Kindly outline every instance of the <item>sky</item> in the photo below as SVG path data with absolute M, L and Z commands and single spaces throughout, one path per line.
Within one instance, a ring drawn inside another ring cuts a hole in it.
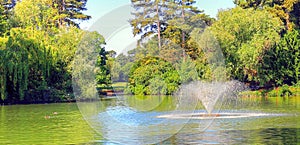
M 134 47 L 136 42 L 138 38 L 134 38 L 131 31 L 132 29 L 129 25 L 128 20 L 124 17 L 130 17 L 130 12 L 126 13 L 126 10 L 131 11 L 129 10 L 130 4 L 130 0 L 88 0 L 86 5 L 87 11 L 84 11 L 85 14 L 92 16 L 90 20 L 80 23 L 80 27 L 85 30 L 96 31 L 103 35 L 106 40 L 107 44 L 107 50 L 115 50 L 118 54 L 132 48 L 126 48 L 129 47 Z M 217 14 L 220 9 L 225 9 L 234 7 L 233 0 L 195 0 L 197 1 L 195 5 L 201 10 L 204 10 L 204 12 L 212 17 L 216 17 Z M 117 23 L 121 24 L 123 25 L 113 26 Z M 112 21 L 111 23 L 108 21 Z M 123 9 L 123 11 L 120 10 Z
M 117 8 L 121 6 L 130 4 L 130 0 L 88 0 L 86 5 L 87 11 L 84 11 L 85 14 L 92 16 L 92 19 L 89 20 L 80 24 L 81 28 L 86 29 L 87 29 L 98 19 L 102 16 Z M 219 9 L 223 9 L 230 8 L 234 7 L 233 0 L 195 0 L 197 1 L 195 5 L 196 6 L 207 14 L 215 18 L 217 14 Z

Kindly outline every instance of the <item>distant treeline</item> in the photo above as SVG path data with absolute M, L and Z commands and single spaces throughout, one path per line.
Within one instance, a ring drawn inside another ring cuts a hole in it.
M 133 34 L 142 36 L 139 41 L 140 45 L 136 48 L 124 54 L 118 55 L 112 69 L 112 79 L 116 81 L 129 81 L 127 93 L 140 94 L 172 94 L 180 84 L 195 80 L 209 81 L 216 80 L 228 80 L 233 79 L 238 80 L 247 84 L 253 89 L 269 89 L 284 85 L 290 85 L 299 86 L 300 72 L 300 36 L 299 32 L 300 20 L 300 2 L 296 0 L 272 1 L 234 0 L 236 7 L 219 11 L 216 19 L 211 18 L 193 5 L 197 2 L 195 0 L 163 1 L 151 1 L 147 2 L 138 0 L 132 0 L 133 7 L 135 8 L 134 14 L 135 18 L 129 21 L 133 28 Z M 217 59 L 224 59 L 224 65 L 218 63 L 223 61 Z M 220 79 L 221 76 L 226 78 Z

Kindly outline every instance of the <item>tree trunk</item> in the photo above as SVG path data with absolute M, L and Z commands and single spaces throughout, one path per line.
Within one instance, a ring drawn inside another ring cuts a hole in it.
M 161 48 L 161 33 L 160 24 L 159 9 L 158 4 L 157 2 L 156 7 L 157 19 L 157 23 L 158 37 L 158 45 L 160 51 Z
M 59 8 L 59 13 L 60 15 L 64 13 L 65 9 L 65 0 L 62 0 L 61 2 L 61 6 Z M 63 20 L 64 22 L 63 18 L 60 17 L 59 20 L 59 27 L 60 29 L 63 25 Z
M 286 27 L 287 31 L 288 31 L 292 30 L 292 26 L 290 20 L 290 16 L 289 12 L 286 12 L 286 19 L 285 17 L 286 21 Z
M 183 57 L 186 58 L 185 49 L 185 32 L 182 30 L 181 29 L 182 33 L 182 41 L 181 46 L 183 50 Z M 185 20 L 184 5 L 184 1 L 182 4 L 182 8 L 181 12 L 182 10 L 181 14 L 183 22 L 184 25 Z

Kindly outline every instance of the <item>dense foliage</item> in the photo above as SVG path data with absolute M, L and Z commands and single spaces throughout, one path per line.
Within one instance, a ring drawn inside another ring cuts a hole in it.
M 297 27 L 290 27 L 287 23 L 288 20 L 282 21 L 281 17 L 270 13 L 269 7 L 261 9 L 257 9 L 256 5 L 251 6 L 251 5 L 246 6 L 242 5 L 245 9 L 238 7 L 232 9 L 219 12 L 218 17 L 218 21 L 212 25 L 211 30 L 216 36 L 220 43 L 221 47 L 226 59 L 226 63 L 229 74 L 231 74 L 231 78 L 237 79 L 243 82 L 250 83 L 251 86 L 259 86 L 265 88 L 265 89 L 273 87 L 280 86 L 285 84 L 290 85 L 296 84 L 299 80 L 299 41 L 300 43 L 299 34 L 299 30 L 295 29 Z
M 254 89 L 275 87 L 280 86 L 285 84 L 292 85 L 299 82 L 299 41 L 299 11 L 299 1 L 295 0 L 279 1 L 267 1 L 237 0 L 233 2 L 238 5 L 233 9 L 222 10 L 219 12 L 216 21 L 210 18 L 201 11 L 192 5 L 197 1 L 170 1 L 166 0 L 162 1 L 145 1 L 133 0 L 133 6 L 135 9 L 134 18 L 130 22 L 134 29 L 133 35 L 142 34 L 141 43 L 136 49 L 132 50 L 128 58 L 133 58 L 133 61 L 153 56 L 161 58 L 173 64 L 182 58 L 188 57 L 192 65 L 197 71 L 197 80 L 217 80 L 235 79 L 247 83 Z M 134 80 L 138 77 L 130 73 L 129 78 Z M 182 70 L 177 65 L 174 65 L 178 73 Z M 146 36 L 148 41 L 143 41 Z M 143 85 L 143 89 L 148 88 Z M 221 61 L 224 57 L 225 62 Z M 187 64 L 181 64 L 182 67 Z M 137 86 L 136 89 L 141 90 Z
M 297 84 L 297 81 L 299 84 L 300 74 L 299 76 L 300 70 L 300 36 L 299 31 L 295 30 L 293 30 L 285 34 L 277 45 L 273 47 L 265 53 L 264 58 L 261 64 L 261 69 L 259 70 L 259 74 L 263 81 L 268 84 L 274 86 L 280 86 L 285 84 L 290 85 Z
M 61 1 L 43 0 L 24 0 L 22 1 L 1 1 L 0 14 L 0 46 L 0 55 L 1 59 L 0 64 L 0 103 L 34 103 L 51 102 L 70 101 L 74 100 L 72 85 L 72 76 L 74 55 L 79 45 L 84 37 L 88 37 L 90 41 L 94 40 L 92 45 L 99 43 L 99 47 L 94 51 L 98 51 L 99 59 L 97 67 L 100 67 L 97 77 L 101 77 L 101 70 L 108 70 L 102 66 L 106 59 L 103 55 L 106 55 L 106 51 L 101 45 L 105 43 L 102 36 L 96 32 L 85 32 L 78 28 L 78 20 L 85 20 L 91 17 L 81 13 L 85 8 L 86 0 L 82 1 L 63 1 L 66 8 L 59 8 Z M 105 72 L 104 78 L 106 77 L 109 72 Z M 99 80 L 99 84 L 104 83 Z M 105 82 L 107 85 L 109 82 Z
M 272 48 L 280 39 L 280 33 L 283 27 L 279 19 L 271 15 L 265 10 L 243 9 L 238 7 L 233 9 L 225 11 L 220 12 L 218 16 L 218 21 L 214 23 L 210 29 L 216 36 L 220 43 L 220 45 L 225 56 L 226 60 L 227 67 L 232 78 L 237 79 L 243 81 L 260 81 L 257 71 L 266 51 Z
M 258 10 L 261 9 L 267 10 L 270 14 L 275 16 L 281 19 L 282 22 L 284 23 L 286 31 L 287 30 L 291 30 L 295 28 L 298 28 L 299 30 L 300 14 L 300 1 L 298 0 L 234 0 L 234 3 L 241 7 L 246 9 L 249 8 L 253 8 Z
M 145 57 L 134 64 L 130 71 L 129 86 L 129 87 L 134 94 L 162 94 L 160 95 L 172 94 L 177 88 L 180 83 L 180 77 L 178 73 L 172 65 L 168 62 L 164 60 L 160 59 L 156 57 Z

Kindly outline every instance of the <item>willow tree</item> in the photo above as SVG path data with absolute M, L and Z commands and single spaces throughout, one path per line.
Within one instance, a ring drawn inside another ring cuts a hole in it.
M 1 98 L 0 100 L 5 100 L 6 98 L 6 70 L 7 72 L 6 65 L 6 59 L 3 59 L 7 57 L 5 56 L 6 52 L 6 47 L 7 39 L 5 38 L 0 37 L 0 58 L 1 56 L 0 63 L 0 98 Z
M 46 47 L 41 44 L 38 39 L 28 36 L 28 30 L 15 28 L 11 30 L 11 31 L 6 43 L 2 43 L 2 47 L 6 47 L 1 51 L 2 60 L 1 65 L 3 69 L 1 72 L 1 95 L 2 100 L 16 103 L 24 100 L 24 95 L 26 90 L 34 89 L 47 86 L 46 80 L 49 75 L 49 71 L 51 60 L 50 54 Z

